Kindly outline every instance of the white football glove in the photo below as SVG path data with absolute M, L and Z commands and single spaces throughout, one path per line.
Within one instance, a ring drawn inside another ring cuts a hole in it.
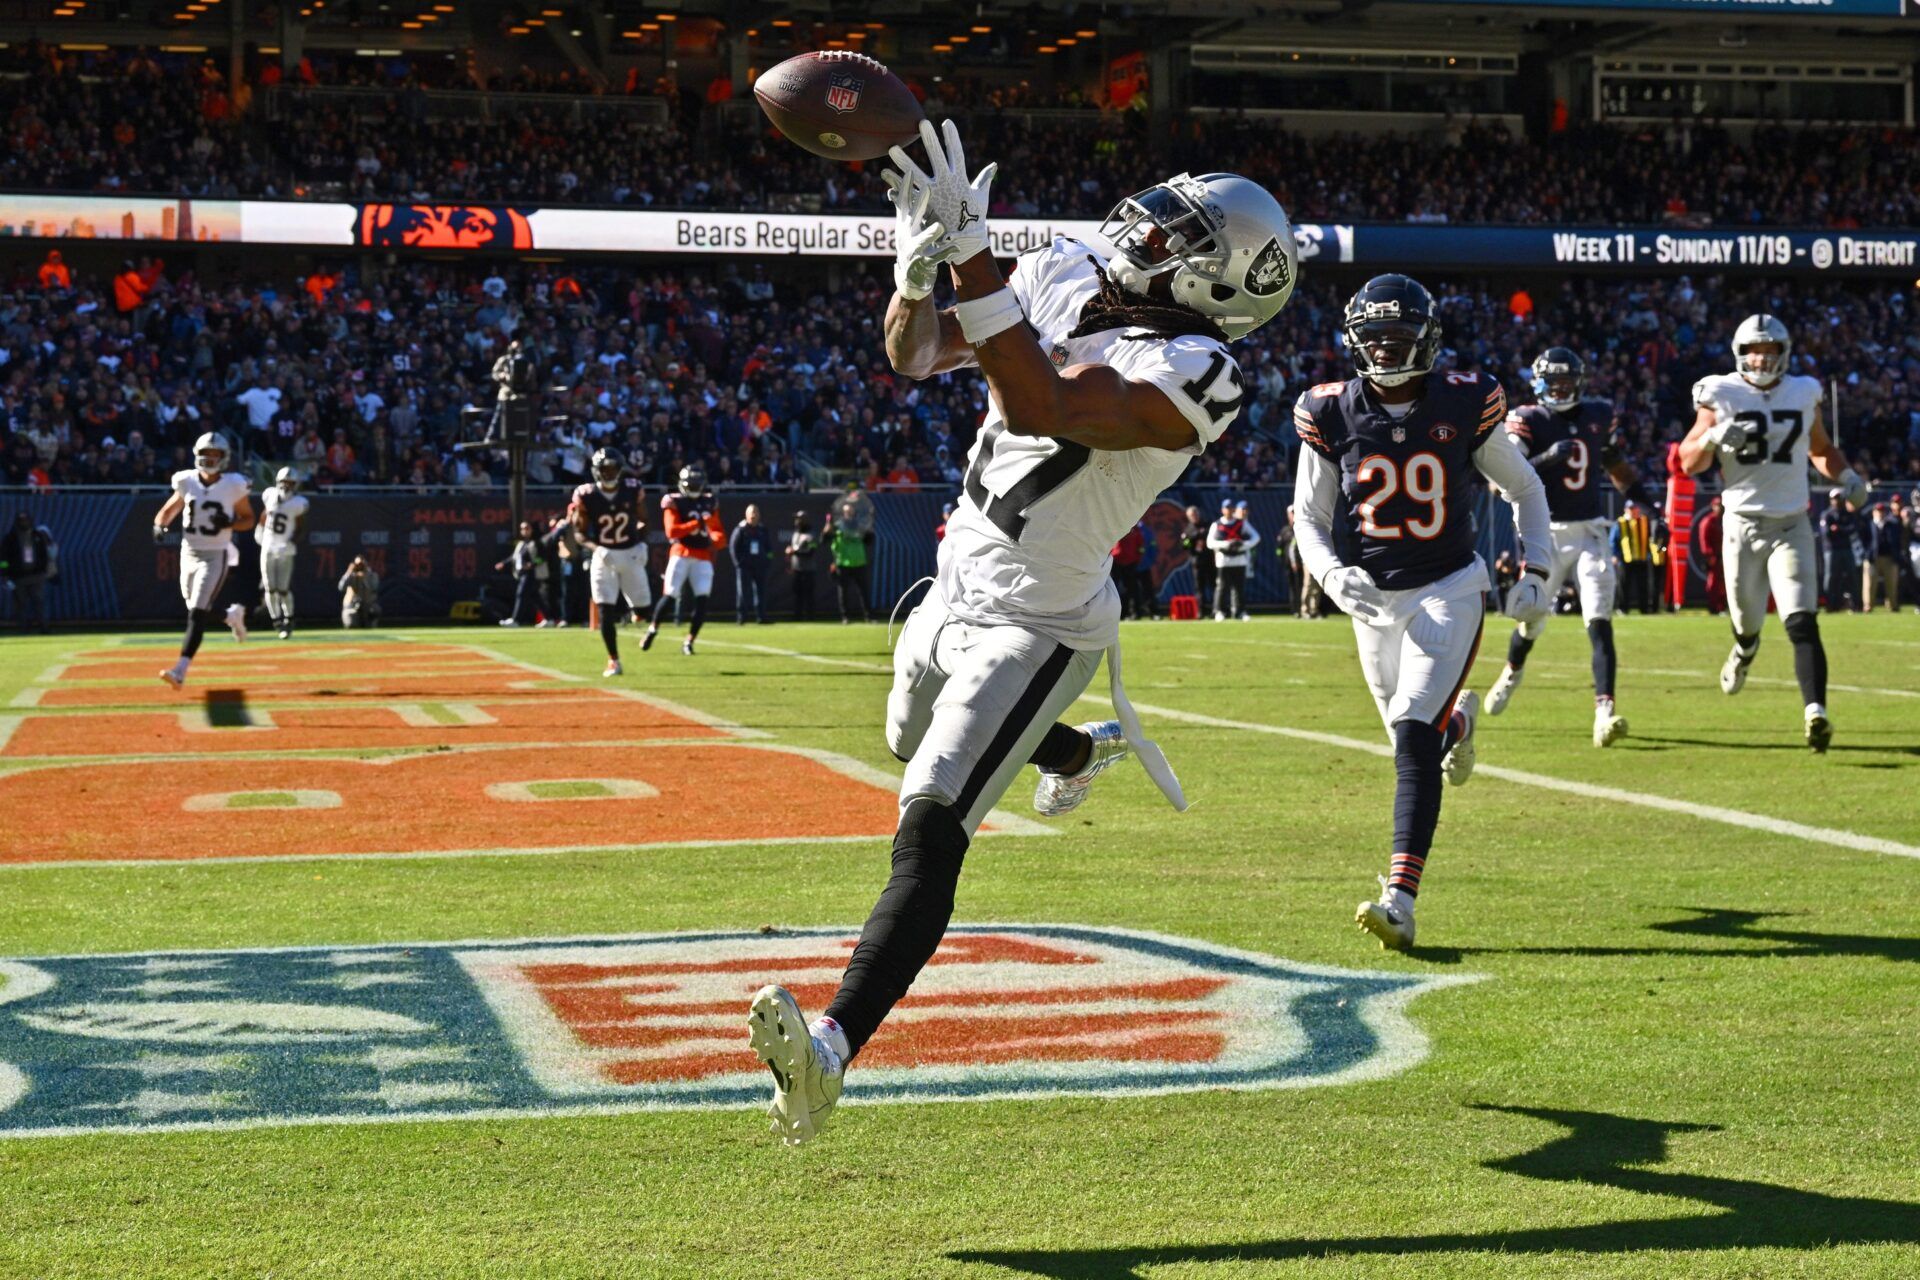
M 1855 510 L 1863 510 L 1870 497 L 1870 491 L 1867 483 L 1853 468 L 1846 468 L 1836 480 L 1842 489 L 1845 501 Z
M 901 147 L 892 147 L 889 154 L 902 173 L 913 185 L 931 189 L 931 210 L 937 222 L 946 229 L 953 264 L 961 263 L 988 249 L 987 216 L 991 184 L 997 172 L 997 164 L 990 163 L 970 180 L 966 176 L 966 156 L 953 120 L 947 119 L 937 131 L 929 120 L 920 122 L 920 137 L 928 156 L 931 174 L 921 170 Z
M 1750 437 L 1749 428 L 1746 423 L 1736 419 L 1731 419 L 1717 424 L 1708 431 L 1707 436 L 1720 450 L 1731 453 L 1736 452 L 1748 444 Z
M 1517 622 L 1530 623 L 1546 618 L 1552 609 L 1547 593 L 1545 580 L 1536 574 L 1524 572 L 1507 593 L 1503 608 L 1504 615 Z
M 931 197 L 931 189 L 889 171 L 884 175 L 896 213 L 896 250 L 894 276 L 897 292 L 909 302 L 927 298 L 937 283 L 939 262 L 951 255 L 951 247 L 945 244 L 946 229 L 940 222 L 927 220 Z
M 1322 579 L 1322 587 L 1343 612 L 1362 621 L 1371 621 L 1386 614 L 1386 600 L 1384 594 L 1365 570 L 1356 566 L 1343 566 L 1327 572 Z

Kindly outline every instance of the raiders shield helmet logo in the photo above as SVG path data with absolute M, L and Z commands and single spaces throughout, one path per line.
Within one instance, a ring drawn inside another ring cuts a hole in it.
M 1260 296 L 1270 296 L 1288 289 L 1291 282 L 1289 264 L 1278 239 L 1270 239 L 1246 272 L 1246 287 L 1248 292 Z

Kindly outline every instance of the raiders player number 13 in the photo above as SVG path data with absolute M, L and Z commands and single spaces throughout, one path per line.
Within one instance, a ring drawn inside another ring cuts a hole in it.
M 962 861 L 978 824 L 1029 762 L 1042 770 L 1034 802 L 1044 816 L 1074 810 L 1096 774 L 1134 752 L 1177 807 L 1185 807 L 1176 779 L 1139 728 L 1118 681 L 1118 599 L 1109 568 L 1111 548 L 1239 412 L 1243 388 L 1228 342 L 1253 331 L 1286 305 L 1297 271 L 1295 243 L 1284 209 L 1259 185 L 1230 174 L 1178 175 L 1120 203 L 1104 222 L 1101 246 L 1061 237 L 1020 257 L 1009 282 L 989 254 L 986 215 L 994 165 L 969 178 L 953 122 L 922 126 L 931 173 L 894 149 L 898 254 L 885 343 L 896 370 L 916 379 L 977 364 L 992 398 L 939 552 L 936 586 L 910 616 L 896 650 L 886 733 L 889 749 L 905 763 L 891 873 L 824 1016 L 809 1025 L 783 987 L 763 988 L 748 1013 L 752 1047 L 776 1077 L 772 1127 L 790 1144 L 813 1136 L 839 1096 L 842 1073 L 931 958 L 948 924 Z M 1076 728 L 1056 722 L 1087 687 L 1106 652 L 1118 719 Z M 958 306 L 938 311 L 929 299 L 942 261 L 953 271 Z
M 197 653 L 207 627 L 215 622 L 218 597 L 238 556 L 232 534 L 250 530 L 255 526 L 247 479 L 226 469 L 231 456 L 224 435 L 206 432 L 194 444 L 195 466 L 172 476 L 172 492 L 153 520 L 155 543 L 163 541 L 176 519 L 182 530 L 179 567 L 180 586 L 189 618 L 176 664 L 160 673 L 161 680 L 176 688 L 183 686 L 190 663 Z M 244 608 L 236 602 L 226 610 L 225 620 L 237 640 L 245 641 Z

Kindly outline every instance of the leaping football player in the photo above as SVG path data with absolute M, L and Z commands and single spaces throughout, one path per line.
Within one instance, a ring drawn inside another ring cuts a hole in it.
M 1473 773 L 1478 694 L 1464 688 L 1481 639 L 1488 568 L 1475 549 L 1473 471 L 1477 467 L 1513 504 L 1524 569 L 1506 597 L 1505 614 L 1523 624 L 1535 624 L 1548 613 L 1549 514 L 1540 479 L 1504 429 L 1507 399 L 1498 381 L 1485 373 L 1432 373 L 1441 343 L 1441 323 L 1428 290 L 1405 275 L 1389 274 L 1369 280 L 1346 306 L 1343 335 L 1358 378 L 1311 387 L 1297 401 L 1293 422 L 1303 442 L 1296 485 L 1296 534 L 1304 566 L 1352 620 L 1363 673 L 1394 747 L 1397 776 L 1392 854 L 1379 897 L 1356 909 L 1356 922 L 1389 949 L 1406 949 L 1415 943 L 1414 905 L 1442 806 L 1443 783 L 1462 786 Z
M 713 556 L 726 545 L 726 533 L 716 497 L 708 487 L 704 467 L 693 463 L 680 469 L 677 491 L 662 496 L 664 526 L 670 542 L 669 560 L 663 579 L 662 593 L 641 643 L 642 650 L 651 649 L 665 611 L 688 585 L 695 594 L 688 634 L 683 641 L 683 653 L 691 657 L 695 651 L 695 642 L 705 620 L 714 577 Z
M 180 519 L 182 531 L 179 576 L 188 622 L 176 664 L 160 673 L 160 678 L 174 688 L 181 688 L 207 628 L 215 623 L 218 597 L 237 555 L 232 535 L 255 527 L 246 478 L 226 470 L 231 454 L 224 436 L 206 432 L 194 444 L 195 466 L 172 476 L 172 492 L 153 519 L 154 542 L 163 542 L 170 525 Z M 237 641 L 245 641 L 244 608 L 237 602 L 226 609 L 225 621 Z
M 310 504 L 309 499 L 298 492 L 299 480 L 292 468 L 284 467 L 278 471 L 275 484 L 262 495 L 263 513 L 258 523 L 256 537 L 260 550 L 261 575 L 267 610 L 281 640 L 291 639 L 294 622 L 293 573 L 298 541 L 303 531 Z
M 1804 704 L 1804 741 L 1817 754 L 1827 751 L 1833 731 L 1826 704 L 1827 662 L 1817 620 L 1818 581 L 1809 503 L 1808 462 L 1841 488 L 1845 500 L 1857 508 L 1865 502 L 1869 488 L 1829 437 L 1822 422 L 1820 381 L 1810 376 L 1788 374 L 1792 342 L 1784 324 L 1773 315 L 1755 314 L 1741 322 L 1731 344 L 1736 363 L 1733 373 L 1704 376 L 1695 386 L 1696 422 L 1679 447 L 1680 464 L 1689 475 L 1703 473 L 1718 461 L 1724 478 L 1722 556 L 1728 575 L 1728 606 L 1735 643 L 1719 675 L 1723 693 L 1740 693 L 1759 645 L 1770 588 L 1794 652 L 1795 673 Z
M 1019 257 L 1009 282 L 994 264 L 986 218 L 995 165 L 970 178 L 952 121 L 921 127 L 931 173 L 923 173 L 896 147 L 890 184 L 897 222 L 896 288 L 884 326 L 889 360 L 903 376 L 919 379 L 977 364 L 992 394 L 939 555 L 937 585 L 909 617 L 896 650 L 886 732 L 889 749 L 906 764 L 889 878 L 823 1016 L 808 1024 L 784 987 L 763 987 L 749 1009 L 751 1045 L 776 1078 L 771 1127 L 790 1145 L 815 1136 L 839 1098 L 844 1072 L 933 955 L 949 923 L 963 858 L 982 819 L 1029 762 L 1041 769 L 1034 805 L 1046 817 L 1073 811 L 1099 773 L 1135 753 L 1177 809 L 1185 802 L 1163 756 L 1144 738 L 1118 679 L 1118 596 L 1109 571 L 1109 550 L 1240 411 L 1242 378 L 1227 344 L 1255 330 L 1285 306 L 1297 278 L 1296 244 L 1284 209 L 1259 185 L 1231 174 L 1179 175 L 1124 200 L 1106 218 L 1097 243 L 1060 237 Z M 1056 720 L 1086 689 L 1106 652 L 1118 719 L 1073 728 Z M 942 261 L 951 271 L 959 303 L 942 311 L 930 299 Z
M 1604 399 L 1586 396 L 1587 370 L 1581 355 L 1566 347 L 1549 347 L 1531 365 L 1535 403 L 1509 412 L 1504 429 L 1542 479 L 1551 520 L 1552 556 L 1545 588 L 1549 602 L 1556 600 L 1569 574 L 1574 576 L 1590 644 L 1595 705 L 1593 743 L 1605 748 L 1628 734 L 1628 724 L 1615 707 L 1617 656 L 1611 619 L 1617 586 L 1609 544 L 1609 520 L 1597 473 L 1603 470 L 1616 489 L 1652 507 L 1634 468 L 1626 462 L 1613 429 L 1614 407 Z M 1517 626 L 1510 637 L 1506 665 L 1486 696 L 1485 712 L 1497 716 L 1504 711 L 1523 677 L 1527 659 L 1549 618 Z
M 568 512 L 579 540 L 590 552 L 589 583 L 608 660 L 602 677 L 618 677 L 623 671 L 618 652 L 619 607 L 623 600 L 636 619 L 653 603 L 647 572 L 648 549 L 644 541 L 643 486 L 639 477 L 627 474 L 619 452 L 604 448 L 595 451 L 590 464 L 592 479 L 575 488 Z

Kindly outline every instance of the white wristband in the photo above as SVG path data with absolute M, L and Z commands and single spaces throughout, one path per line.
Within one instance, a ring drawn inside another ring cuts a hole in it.
M 1024 313 L 1011 290 L 1003 288 L 982 298 L 961 301 L 956 304 L 954 312 L 967 342 L 973 346 L 980 346 L 998 334 L 1025 321 Z

